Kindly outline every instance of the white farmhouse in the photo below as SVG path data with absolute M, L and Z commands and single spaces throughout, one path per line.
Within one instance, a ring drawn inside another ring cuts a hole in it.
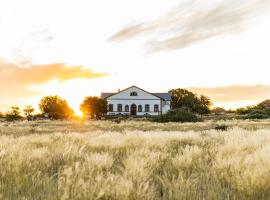
M 139 116 L 150 115 L 154 116 L 164 114 L 170 110 L 170 106 L 171 96 L 167 93 L 151 93 L 144 90 L 140 88 L 135 86 L 130 87 L 120 91 L 116 93 L 101 93 L 101 98 L 107 100 L 108 104 L 108 115 L 115 115 L 119 114 L 135 116 Z

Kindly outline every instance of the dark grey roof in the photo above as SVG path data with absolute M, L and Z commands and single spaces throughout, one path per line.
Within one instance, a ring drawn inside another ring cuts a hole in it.
M 105 99 L 110 96 L 116 93 L 101 93 L 101 99 Z
M 170 102 L 171 98 L 171 95 L 168 93 L 149 93 L 152 94 L 160 98 L 165 100 L 169 100 Z M 108 98 L 108 97 L 113 95 L 117 93 L 101 93 L 101 98 L 104 99 Z
M 170 101 L 171 99 L 171 95 L 168 93 L 152 93 L 152 94 L 161 98 L 165 100 L 169 100 Z

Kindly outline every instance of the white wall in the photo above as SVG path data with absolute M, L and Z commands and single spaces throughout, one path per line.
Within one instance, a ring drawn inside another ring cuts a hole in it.
M 170 109 L 170 101 L 165 101 L 167 102 L 163 101 L 162 102 L 162 114 L 166 114 Z
M 148 114 L 153 115 L 158 115 L 162 113 L 166 113 L 170 108 L 170 106 L 169 102 L 163 102 L 160 98 L 153 95 L 136 87 L 132 87 L 120 92 L 107 98 L 108 104 L 113 104 L 113 112 L 108 112 L 107 114 L 111 115 L 115 114 L 119 114 L 119 112 L 117 112 L 117 104 L 122 104 L 122 110 L 121 114 L 125 114 L 129 115 L 130 113 L 131 105 L 134 104 L 137 106 L 137 116 L 141 116 L 146 114 L 145 109 L 145 104 L 149 104 L 150 106 L 150 112 L 147 112 Z M 155 103 L 159 105 L 159 112 L 154 112 L 154 107 Z M 132 92 L 137 92 L 138 96 L 130 96 L 131 91 Z M 142 111 L 144 112 L 138 112 L 138 105 L 142 105 Z M 125 112 L 125 105 L 129 105 L 129 112 Z
M 145 104 L 149 104 L 150 106 L 150 112 L 147 112 L 148 114 L 153 115 L 157 115 L 161 114 L 158 112 L 154 112 L 154 105 L 157 104 L 159 105 L 159 111 L 161 111 L 160 102 L 159 98 L 158 100 L 112 100 L 108 99 L 108 105 L 111 104 L 113 104 L 114 108 L 113 111 L 115 112 L 108 112 L 109 116 L 111 114 L 117 114 L 120 112 L 117 112 L 117 104 L 122 104 L 122 110 L 121 114 L 130 114 L 131 105 L 134 104 L 137 106 L 137 115 L 140 116 L 144 115 L 146 114 L 145 109 Z M 125 110 L 125 105 L 129 105 L 129 112 L 124 112 Z M 144 112 L 138 112 L 138 105 L 142 105 L 142 111 Z

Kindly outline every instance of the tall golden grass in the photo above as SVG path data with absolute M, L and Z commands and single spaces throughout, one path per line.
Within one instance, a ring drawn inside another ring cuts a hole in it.
M 158 124 L 149 122 L 133 121 L 122 122 L 118 124 L 110 121 L 78 122 L 54 122 L 43 121 L 37 122 L 0 123 L 0 199 L 113 199 L 265 199 L 270 199 L 270 121 L 227 121 L 177 124 L 179 123 Z M 212 129 L 222 123 L 230 128 L 226 131 L 219 131 Z

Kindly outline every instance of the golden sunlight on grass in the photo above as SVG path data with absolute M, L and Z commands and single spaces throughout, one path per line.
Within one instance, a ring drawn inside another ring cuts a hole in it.
M 153 199 L 213 199 L 217 200 L 230 199 L 269 199 L 270 161 L 269 157 L 270 149 L 270 120 L 264 121 L 226 121 L 179 124 L 175 123 L 161 124 L 139 121 L 129 121 L 118 123 L 110 121 L 75 122 L 47 121 L 8 123 L 4 122 L 0 123 L 0 199 L 62 199 Z M 214 131 L 214 127 L 222 124 L 229 126 L 228 132 Z

